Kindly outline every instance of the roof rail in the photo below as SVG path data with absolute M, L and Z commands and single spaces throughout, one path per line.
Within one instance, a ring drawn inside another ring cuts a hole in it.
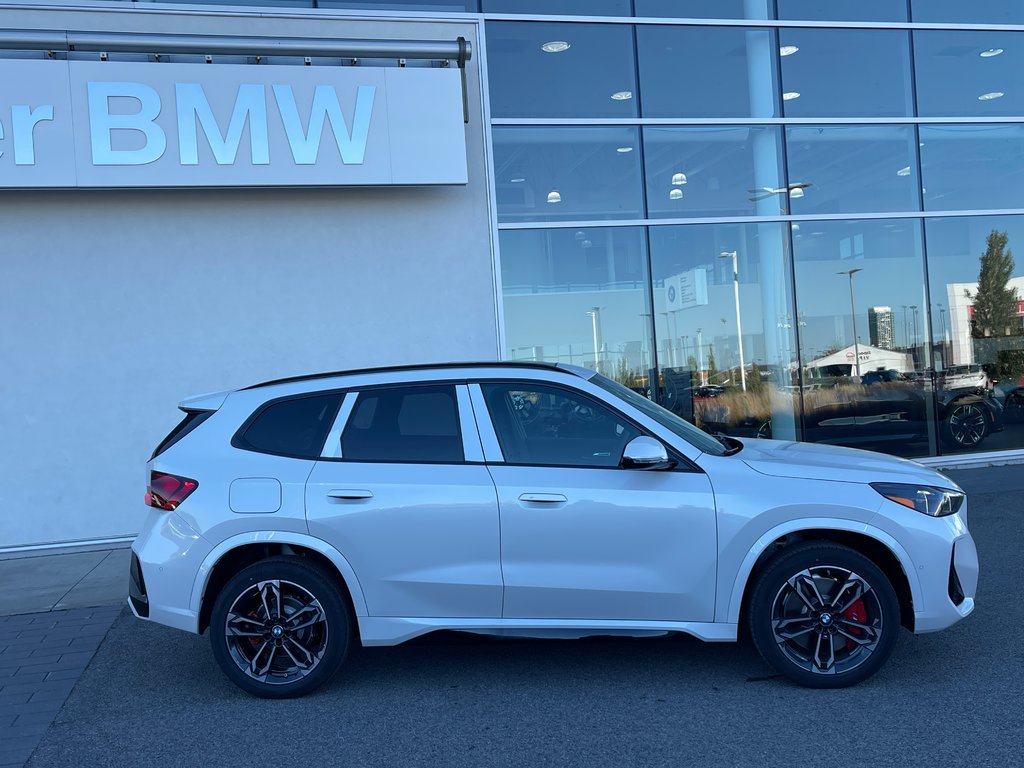
M 374 373 L 381 373 L 424 370 L 440 370 L 452 368 L 479 367 L 514 367 L 528 369 L 557 370 L 580 375 L 571 367 L 564 367 L 554 363 L 527 361 L 480 361 L 472 362 L 428 363 L 357 369 L 301 375 L 267 381 L 242 388 L 242 391 L 282 384 L 286 384 L 335 377 Z

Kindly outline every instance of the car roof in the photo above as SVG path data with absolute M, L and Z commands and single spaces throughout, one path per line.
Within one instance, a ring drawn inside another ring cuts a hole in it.
M 504 369 L 534 369 L 566 372 L 588 379 L 594 376 L 596 372 L 579 366 L 561 363 L 552 363 L 536 361 L 479 361 L 475 362 L 456 362 L 417 364 L 356 369 L 300 375 L 271 380 L 244 387 L 239 391 L 245 391 L 278 385 L 304 382 L 339 377 L 384 373 L 427 371 L 450 369 L 479 368 Z

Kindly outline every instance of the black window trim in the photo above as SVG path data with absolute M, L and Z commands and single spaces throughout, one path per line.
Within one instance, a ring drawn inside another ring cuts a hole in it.
M 465 445 L 463 423 L 457 392 L 453 392 L 459 439 L 462 446 L 463 457 L 462 461 L 401 460 L 403 461 L 354 459 L 346 457 L 343 450 L 341 457 L 317 456 L 318 461 L 337 463 L 362 464 L 388 464 L 397 466 L 410 465 L 442 465 L 446 466 L 485 465 L 484 461 L 470 461 L 465 459 Z M 352 418 L 358 403 L 358 396 L 365 392 L 386 389 L 438 386 L 450 386 L 454 388 L 468 383 L 466 379 L 427 379 L 398 382 L 389 382 L 348 388 L 344 390 L 345 394 L 351 393 L 356 395 L 357 399 L 347 419 Z M 340 432 L 339 441 L 348 427 L 347 421 Z M 321 448 L 321 455 L 330 431 L 329 427 Z M 476 424 L 472 426 L 476 431 Z
M 618 465 L 611 467 L 596 467 L 591 465 L 526 463 L 508 461 L 506 450 L 499 432 L 495 426 L 485 396 L 484 403 L 487 408 L 487 416 L 502 452 L 502 461 L 484 461 L 486 465 L 520 467 L 531 467 L 561 469 L 583 469 L 604 471 L 613 470 L 631 472 L 644 472 L 659 471 L 705 474 L 704 470 L 661 438 L 613 405 L 582 390 L 574 388 L 560 382 L 532 379 L 503 379 L 475 379 L 469 383 L 481 385 L 488 384 L 517 385 L 521 384 L 542 386 L 569 391 L 589 400 L 613 412 L 625 422 L 639 431 L 641 436 L 647 436 L 657 440 L 666 448 L 670 459 L 674 459 L 677 463 L 675 467 L 665 470 L 657 470 L 626 468 Z
M 262 454 L 309 461 L 315 461 L 320 460 L 326 440 L 343 401 L 347 390 L 337 389 L 331 389 L 285 395 L 266 401 L 257 407 L 235 432 L 230 441 L 231 446 L 237 449 Z M 257 448 L 246 441 L 244 435 L 252 424 L 269 408 L 282 402 L 325 396 L 337 396 L 337 401 L 329 417 L 324 420 L 327 425 L 318 449 L 314 447 L 315 455 L 307 455 L 273 451 Z

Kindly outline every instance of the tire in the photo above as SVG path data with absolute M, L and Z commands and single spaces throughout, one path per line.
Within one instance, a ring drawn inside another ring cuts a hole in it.
M 989 431 L 989 423 L 983 406 L 977 403 L 960 403 L 954 402 L 949 407 L 949 412 L 942 424 L 942 436 L 945 442 L 953 448 L 966 449 L 975 448 L 983 442 Z
M 749 604 L 750 631 L 756 647 L 770 666 L 797 684 L 813 688 L 841 688 L 857 684 L 874 674 L 892 653 L 900 628 L 900 611 L 896 591 L 881 570 L 868 557 L 840 544 L 810 542 L 784 550 L 756 578 Z
M 352 638 L 353 621 L 347 601 L 332 578 L 320 567 L 300 557 L 274 557 L 249 566 L 233 577 L 218 594 L 211 615 L 210 636 L 214 657 L 229 679 L 248 693 L 263 698 L 286 698 L 302 696 L 321 686 L 334 675 L 346 657 Z

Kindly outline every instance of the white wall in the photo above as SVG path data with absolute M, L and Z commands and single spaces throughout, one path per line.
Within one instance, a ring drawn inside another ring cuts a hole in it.
M 236 387 L 291 374 L 388 364 L 459 359 L 495 359 L 499 356 L 485 159 L 485 138 L 476 58 L 469 73 L 470 123 L 466 126 L 470 183 L 464 187 L 345 189 L 12 192 L 0 194 L 0 477 L 0 547 L 109 537 L 136 533 L 143 518 L 144 465 L 155 445 L 180 417 L 175 405 L 187 395 Z M 225 14 L 191 18 L 183 14 L 18 12 L 0 9 L 0 27 L 132 30 L 251 34 L 268 30 L 268 21 Z M 475 24 L 314 22 L 278 19 L 282 35 L 422 39 L 467 37 L 476 46 Z

